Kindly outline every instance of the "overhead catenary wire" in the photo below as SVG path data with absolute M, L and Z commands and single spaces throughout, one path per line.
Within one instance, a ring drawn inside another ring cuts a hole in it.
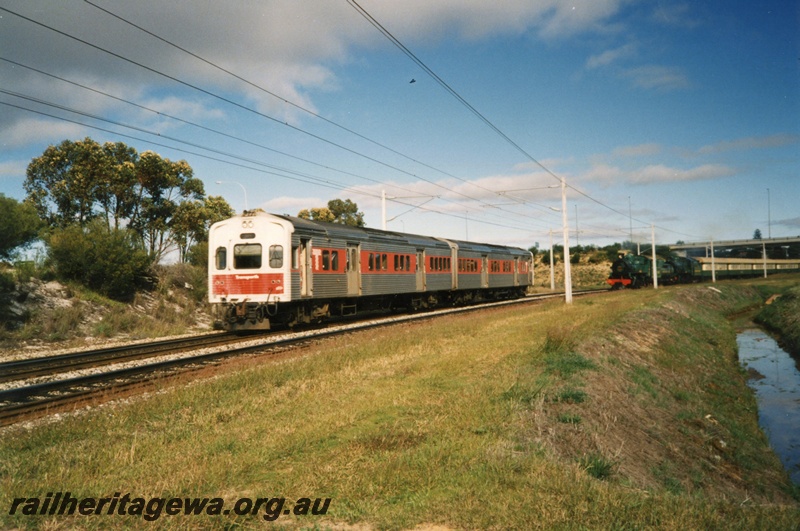
M 267 164 L 242 157 L 216 149 L 212 149 L 192 143 L 187 143 L 187 145 L 212 152 L 233 159 L 229 160 L 178 147 L 93 125 L 7 102 L 0 101 L 1 105 L 89 128 L 103 132 L 187 154 L 253 171 L 299 182 L 337 190 L 341 189 L 341 185 L 309 176 L 305 179 L 302 174 L 288 175 L 281 173 L 274 168 Z M 462 215 L 413 204 L 395 199 L 394 202 L 405 206 L 417 208 L 424 211 L 462 220 L 469 219 Z M 485 220 L 479 220 L 468 218 L 472 221 L 487 225 L 529 232 L 529 227 L 518 227 L 505 223 L 501 224 Z M 131 127 L 135 130 L 180 143 L 185 142 L 137 127 Z M 129 127 L 124 124 L 78 112 L 82 115 L 123 127 Z M 377 194 L 361 191 L 353 191 L 362 195 L 374 198 L 380 198 Z M 250 166 L 243 162 L 264 167 L 262 168 Z M 25 98 L 34 102 L 35 98 Z M 10 92 L 1 89 L 2 93 Z
M 203 88 L 128 58 L 48 25 L 25 16 L 0 6 L 0 10 L 7 12 L 20 18 L 97 50 L 161 76 L 229 104 L 270 120 L 333 146 L 391 169 L 420 180 L 456 195 L 480 203 L 484 201 L 452 189 L 411 172 L 402 169 L 337 143 L 276 118 Z
M 308 177 L 314 181 L 298 180 L 310 184 L 323 184 L 330 189 L 337 189 L 343 185 L 300 172 L 222 152 L 218 149 L 205 147 L 198 144 L 129 124 L 113 120 L 58 104 L 0 88 L 0 92 L 9 95 L 101 121 L 128 128 L 195 147 L 226 155 L 295 175 Z M 5 58 L 0 59 L 10 63 L 85 89 L 114 99 L 147 111 L 218 134 L 268 150 L 272 151 L 313 164 L 372 182 L 385 185 L 382 181 L 340 170 L 269 148 L 265 146 L 186 120 L 168 114 L 75 82 Z M 353 193 L 377 198 L 376 194 L 352 188 Z M 506 224 L 510 229 L 525 230 L 510 224 Z M 398 185 L 389 185 L 400 190 L 406 189 Z M 408 206 L 412 204 L 404 202 L 393 201 Z M 441 211 L 426 209 L 430 212 L 441 213 Z M 287 177 L 283 174 L 272 173 L 280 176 Z M 446 202 L 453 202 L 446 199 L 442 199 Z
M 448 93 L 505 141 L 548 174 L 562 182 L 571 189 L 613 212 L 626 217 L 622 212 L 580 190 L 574 186 L 567 184 L 565 179 L 552 171 L 497 127 L 494 123 L 481 113 L 408 48 L 355 0 L 346 0 L 348 4 L 408 57 Z M 658 227 L 662 230 L 669 230 L 662 227 Z M 669 231 L 679 234 L 675 231 Z
M 220 71 L 254 88 L 267 94 L 296 109 L 325 122 L 390 152 L 441 174 L 458 180 L 476 188 L 493 193 L 498 193 L 498 191 L 490 189 L 468 180 L 455 175 L 401 152 L 328 118 L 267 89 L 256 83 L 222 66 L 139 25 L 119 15 L 88 0 L 84 0 L 84 2 L 128 25 L 180 51 L 189 55 L 211 67 Z M 470 105 L 462 98 L 463 104 Z
M 420 176 L 374 158 L 361 154 L 356 151 L 324 138 L 286 123 L 282 121 L 224 97 L 216 94 L 203 88 L 158 71 L 135 61 L 131 60 L 83 40 L 41 23 L 13 12 L 0 6 L 0 10 L 8 12 L 53 31 L 116 57 L 123 60 L 184 85 L 188 87 L 236 106 L 248 111 L 252 112 L 283 125 L 293 128 L 305 134 L 309 134 L 316 139 L 330 144 L 358 155 L 363 156 L 372 161 L 393 169 L 420 180 L 449 190 L 450 189 L 426 179 Z M 431 169 L 457 179 L 464 182 L 499 195 L 503 195 L 512 199 L 515 199 L 507 194 L 510 192 L 516 192 L 520 190 L 499 191 L 486 188 L 474 183 L 452 175 L 399 152 L 341 125 L 329 120 L 322 116 L 307 110 L 285 98 L 284 98 L 250 82 L 244 78 L 181 47 L 141 27 L 127 21 L 87 0 L 85 0 L 86 3 L 138 28 L 154 37 L 191 55 L 199 60 L 203 61 L 238 79 L 270 94 L 274 97 L 278 98 L 285 103 L 299 109 L 327 122 L 365 140 L 373 143 L 391 152 L 402 156 L 414 162 L 425 166 Z M 561 179 L 560 177 L 551 171 L 514 142 L 501 131 L 497 128 L 457 93 L 453 90 L 453 96 L 460 100 L 464 104 L 477 116 L 489 126 L 502 136 L 546 172 L 556 178 Z M 579 190 L 571 185 L 567 185 L 572 189 L 591 200 L 604 207 L 620 215 L 627 217 L 626 215 L 602 202 Z M 294 157 L 305 162 L 313 164 L 329 169 L 362 178 L 364 177 L 353 174 L 305 159 L 285 153 L 280 153 L 287 156 Z M 483 206 L 493 206 L 482 200 L 459 192 L 452 192 L 462 197 L 476 202 Z M 522 214 L 506 209 L 500 209 L 505 212 L 521 216 Z M 525 199 L 521 199 L 521 204 L 537 204 Z M 666 230 L 678 234 L 682 234 L 663 227 L 659 227 L 659 230 Z M 238 141 L 249 142 L 247 140 L 230 136 Z M 351 5 L 358 5 L 357 2 L 348 0 Z M 436 80 L 438 77 L 431 69 L 431 73 Z M 222 134 L 226 134 L 207 128 L 205 129 Z M 365 178 L 374 182 L 382 182 L 373 179 Z M 360 191 L 365 195 L 376 196 Z M 267 149 L 272 149 L 265 146 L 258 146 Z M 169 117 L 174 119 L 181 120 L 180 118 L 174 117 Z M 194 124 L 200 127 L 205 128 L 205 126 Z M 646 223 L 638 219 L 637 219 L 637 222 Z M 477 221 L 473 218 L 469 219 L 473 221 Z M 293 170 L 283 169 L 292 172 Z M 397 41 L 401 46 L 403 44 Z M 388 184 L 390 186 L 396 185 Z

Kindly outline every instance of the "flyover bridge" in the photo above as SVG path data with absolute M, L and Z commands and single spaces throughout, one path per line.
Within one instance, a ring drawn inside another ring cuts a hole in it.
M 669 245 L 670 250 L 679 256 L 692 257 L 710 257 L 712 248 L 715 257 L 726 258 L 762 258 L 764 252 L 769 259 L 800 258 L 800 236 L 796 237 L 788 237 L 757 239 L 694 242 Z

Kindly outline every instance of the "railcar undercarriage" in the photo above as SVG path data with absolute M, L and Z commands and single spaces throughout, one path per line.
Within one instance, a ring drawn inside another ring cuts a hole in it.
M 518 298 L 525 295 L 525 287 L 509 287 L 489 290 L 464 290 L 406 294 L 322 300 L 311 299 L 285 303 L 263 303 L 248 301 L 224 304 L 222 311 L 222 320 L 215 322 L 215 327 L 235 332 L 262 331 L 278 328 L 317 324 L 329 318 L 348 317 L 370 313 L 401 311 L 415 312 L 453 306 L 460 306 L 485 302 Z

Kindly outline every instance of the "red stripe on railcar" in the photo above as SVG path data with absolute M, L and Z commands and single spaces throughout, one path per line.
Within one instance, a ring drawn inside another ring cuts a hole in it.
M 223 296 L 259 294 L 284 294 L 283 273 L 252 273 L 250 274 L 241 274 L 213 275 L 212 280 L 212 295 Z

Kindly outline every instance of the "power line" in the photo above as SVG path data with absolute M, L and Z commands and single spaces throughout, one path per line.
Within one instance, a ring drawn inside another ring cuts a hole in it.
M 541 163 L 518 144 L 509 137 L 474 107 L 421 60 L 398 39 L 368 12 L 354 0 L 346 0 L 357 12 L 424 71 L 428 75 L 474 115 L 514 148 L 524 155 L 529 160 L 533 162 L 546 172 L 558 180 L 563 180 Z
M 566 180 L 557 175 L 534 157 L 508 136 L 481 113 L 420 59 L 355 0 L 347 0 L 348 4 L 352 7 L 365 19 L 416 64 L 454 98 L 504 140 L 547 173 L 558 180 L 566 184 Z M 573 186 L 567 186 L 596 203 L 626 218 L 628 216 Z M 669 231 L 679 234 L 682 234 L 674 231 Z M 670 230 L 658 227 L 663 230 Z
M 0 89 L 0 92 L 41 104 L 46 105 L 94 119 L 170 140 L 213 153 L 258 166 L 263 166 L 264 168 L 253 167 L 242 163 L 220 158 L 127 134 L 33 109 L 24 107 L 0 100 L 0 105 L 4 105 L 9 107 L 93 129 L 103 132 L 179 152 L 257 172 L 275 176 L 299 182 L 337 190 L 341 189 L 341 183 L 331 183 L 323 179 L 288 170 L 219 150 L 167 136 L 138 127 L 124 124 L 55 104 L 51 104 L 37 99 Z M 530 227 L 519 227 L 506 223 L 501 224 L 489 221 L 470 218 L 440 210 L 433 209 L 394 199 L 394 202 L 428 212 L 463 220 L 467 219 L 477 223 L 528 232 Z M 363 191 L 353 190 L 354 193 L 378 199 L 378 195 Z M 278 171 L 286 171 L 296 176 L 287 175 Z
M 452 174 L 403 153 L 325 117 L 267 89 L 222 66 L 199 55 L 123 17 L 88 0 L 84 0 L 84 2 L 126 24 L 131 26 L 172 47 L 183 52 L 208 65 L 235 78 L 240 81 L 279 100 L 284 103 L 353 135 L 413 162 L 447 176 L 488 192 L 494 193 L 498 192 Z M 470 108 L 469 104 L 453 91 L 460 100 Z M 478 116 L 483 118 L 476 110 L 472 109 Z M 493 128 L 494 126 L 484 118 L 487 123 Z M 502 135 L 501 131 L 496 131 Z
M 484 201 L 460 192 L 456 192 L 440 184 L 377 159 L 369 156 L 320 136 L 251 108 L 198 86 L 170 75 L 84 40 L 3 7 L 0 7 L 1 10 L 34 24 L 49 30 L 97 50 L 161 76 L 192 89 L 219 100 L 267 119 L 290 128 L 296 131 L 365 159 L 420 180 L 464 198 L 481 203 Z
M 264 145 L 174 116 L 108 93 L 44 71 L 0 56 L 1 60 L 72 85 L 158 115 L 217 134 L 251 145 L 330 170 L 335 171 L 371 182 L 384 185 L 381 181 L 335 168 L 277 150 Z M 64 106 L 14 92 L 0 89 L 1 92 L 14 96 L 88 117 L 129 128 L 192 145 L 179 139 L 170 137 L 138 127 L 125 124 L 74 109 Z M 293 170 L 271 166 L 277 169 L 298 175 L 304 175 Z M 352 190 L 356 193 L 376 198 L 376 195 L 357 190 Z M 395 185 L 388 186 L 405 191 L 405 188 Z M 446 202 L 453 202 L 444 198 L 439 198 Z
M 475 198 L 463 193 L 454 191 L 442 185 L 388 163 L 362 153 L 290 124 L 202 88 L 144 65 L 81 39 L 14 12 L 6 8 L 0 7 L 4 11 L 98 50 L 207 95 L 285 126 L 318 140 L 376 163 L 443 189 L 448 190 L 454 194 L 485 206 L 497 207 L 481 199 Z M 519 200 L 522 204 L 538 206 L 544 209 L 550 208 L 522 198 L 516 198 L 507 194 L 513 190 L 503 191 L 493 190 L 448 173 L 406 155 L 370 138 L 324 117 L 270 91 L 178 45 L 95 4 L 88 0 L 83 0 L 88 4 L 197 59 L 306 113 L 402 157 L 433 170 L 491 193 Z M 458 101 L 502 138 L 548 174 L 563 182 L 565 181 L 541 163 L 499 129 L 418 58 L 354 0 L 348 0 L 349 4 L 383 34 Z M 331 170 L 377 183 L 380 181 L 340 170 L 280 151 L 225 133 L 144 107 L 135 103 L 119 100 L 176 120 L 243 142 Z M 569 187 L 594 202 L 622 216 L 628 216 L 571 185 Z M 288 169 L 267 165 L 266 166 L 297 175 L 305 174 Z M 504 208 L 499 208 L 504 212 L 518 216 L 523 214 Z M 659 230 L 664 230 L 678 234 L 682 233 L 658 226 Z M 72 112 L 81 112 L 62 107 L 55 107 Z M 259 162 L 241 158 L 255 164 L 264 164 Z M 96 119 L 105 120 L 95 116 L 85 115 Z M 363 192 L 356 192 L 366 195 L 377 196 Z M 315 177 L 306 175 L 308 178 L 319 179 Z M 141 130 L 149 134 L 159 134 Z M 123 124 L 117 124 L 126 127 L 133 127 Z M 52 74 L 37 71 L 46 75 Z M 96 90 L 83 86 L 88 90 Z M 503 220 L 508 221 L 506 215 Z M 202 149 L 207 149 L 198 145 Z

